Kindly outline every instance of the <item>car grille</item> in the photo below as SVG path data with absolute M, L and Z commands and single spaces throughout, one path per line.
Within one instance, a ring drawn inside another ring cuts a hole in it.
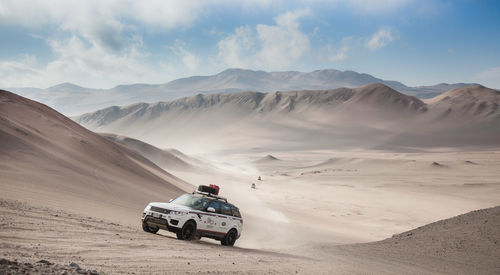
M 151 223 L 159 224 L 164 225 L 168 225 L 167 220 L 159 218 L 151 217 L 151 216 L 147 218 L 146 222 Z
M 152 206 L 150 210 L 156 212 L 162 213 L 165 214 L 169 214 L 171 211 L 170 210 L 158 207 Z

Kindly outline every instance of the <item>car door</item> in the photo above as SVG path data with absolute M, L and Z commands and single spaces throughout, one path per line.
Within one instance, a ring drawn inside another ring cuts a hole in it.
M 221 232 L 225 234 L 226 233 L 228 232 L 232 223 L 231 224 L 232 211 L 231 207 L 229 204 L 221 202 L 221 213 L 220 228 Z
M 215 209 L 215 212 L 210 212 L 206 210 L 204 211 L 206 212 L 201 215 L 201 224 L 199 225 L 199 229 L 205 231 L 209 233 L 217 233 L 221 231 L 220 228 L 220 217 L 221 206 L 219 201 L 213 200 L 215 201 L 212 201 L 208 204 L 207 209 L 211 207 Z

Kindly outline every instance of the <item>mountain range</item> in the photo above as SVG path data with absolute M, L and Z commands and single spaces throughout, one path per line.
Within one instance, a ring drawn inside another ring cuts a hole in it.
M 69 83 L 60 84 L 46 89 L 34 88 L 9 88 L 8 90 L 48 105 L 62 113 L 71 116 L 78 115 L 114 105 L 122 106 L 140 102 L 150 102 L 167 101 L 183 97 L 201 94 L 230 93 L 240 91 L 272 92 L 279 91 L 304 90 L 318 90 L 333 89 L 342 87 L 349 88 L 354 88 L 376 82 L 381 83 L 393 89 L 403 93 L 421 98 L 430 98 L 454 88 L 473 85 L 464 83 L 448 84 L 443 83 L 431 86 L 409 87 L 399 82 L 380 79 L 368 74 L 330 69 L 305 72 L 288 71 L 284 72 L 269 72 L 240 69 L 228 69 L 217 74 L 209 76 L 194 76 L 175 80 L 162 84 L 142 84 L 120 85 L 110 89 L 94 89 L 82 87 Z
M 266 93 L 252 92 L 241 92 L 221 94 L 198 95 L 165 102 L 135 104 L 124 107 L 113 106 L 73 118 L 78 122 L 93 131 L 114 133 L 136 138 L 162 148 L 178 148 L 185 152 L 201 152 L 209 150 L 265 150 L 326 148 L 335 149 L 362 148 L 367 149 L 390 148 L 478 146 L 496 145 L 500 144 L 500 92 L 478 85 L 457 88 L 430 99 L 421 99 L 401 93 L 383 84 L 375 83 L 357 88 L 342 88 L 327 90 L 312 90 Z

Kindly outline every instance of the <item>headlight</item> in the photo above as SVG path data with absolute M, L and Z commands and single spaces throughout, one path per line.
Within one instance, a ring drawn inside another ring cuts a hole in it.
M 188 213 L 189 212 L 174 211 L 170 212 L 174 215 L 187 215 Z
M 151 209 L 151 205 L 148 204 L 145 209 L 145 211 L 149 211 Z

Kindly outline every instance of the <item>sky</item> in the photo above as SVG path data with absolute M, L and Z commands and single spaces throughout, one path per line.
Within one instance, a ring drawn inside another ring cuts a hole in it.
M 214 0 L 141 0 L 88 0 L 84 1 L 62 0 L 33 1 L 15 0 L 0 0 L 0 87 L 32 87 L 45 88 L 65 82 L 92 88 L 111 88 L 120 84 L 145 83 L 156 84 L 194 75 L 212 75 L 229 68 L 239 68 L 269 71 L 299 71 L 306 72 L 323 69 L 351 70 L 388 80 L 397 80 L 409 86 L 430 85 L 441 83 L 473 82 L 500 90 L 500 1 L 380 0 L 323 1 L 263 0 L 220 1 Z

